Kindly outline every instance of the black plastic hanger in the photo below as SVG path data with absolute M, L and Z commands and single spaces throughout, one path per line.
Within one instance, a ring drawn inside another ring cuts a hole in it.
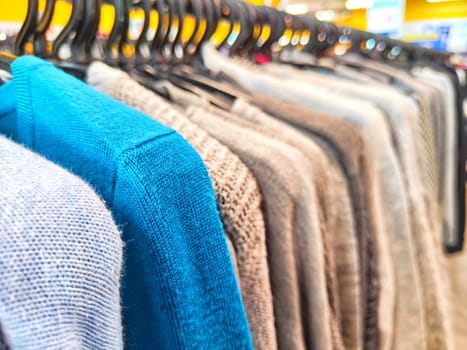
M 35 31 L 37 26 L 38 8 L 38 1 L 34 0 L 28 0 L 27 12 L 26 17 L 22 26 L 17 36 L 15 44 L 15 52 L 17 55 L 21 55 L 25 53 L 23 48 Z
M 168 32 L 168 28 L 165 28 L 164 22 L 165 10 L 167 7 L 165 0 L 156 0 L 154 4 L 152 9 L 156 11 L 158 15 L 158 21 L 156 29 L 154 36 L 150 45 L 150 49 L 152 54 L 152 60 L 154 64 L 162 60 L 162 48 L 164 39 Z
M 85 43 L 85 51 L 89 61 L 93 60 L 92 59 L 92 49 L 95 42 L 97 38 L 97 33 L 98 33 L 101 16 L 101 12 L 102 0 L 93 0 L 92 3 L 94 6 L 92 20 L 88 33 L 84 39 Z
M 52 56 L 58 59 L 59 55 L 59 51 L 62 45 L 65 43 L 72 31 L 76 30 L 79 24 L 79 23 L 83 16 L 84 4 L 84 0 L 73 0 L 72 5 L 72 11 L 71 16 L 68 22 L 59 34 L 52 44 Z
M 194 55 L 198 54 L 202 46 L 205 42 L 209 41 L 211 37 L 215 32 L 221 17 L 221 7 L 220 3 L 216 0 L 205 0 L 203 1 L 205 12 L 206 28 L 195 50 Z
M 177 26 L 173 28 L 175 33 L 172 40 L 172 34 L 169 39 L 171 56 L 171 64 L 175 64 L 182 61 L 184 52 L 184 46 L 182 40 L 182 36 L 184 29 L 185 25 L 184 21 L 187 7 L 186 0 L 169 0 L 169 3 L 173 1 L 173 6 L 175 6 L 175 17 L 177 20 Z
M 310 17 L 305 17 L 307 18 L 301 18 L 305 25 L 306 29 L 306 30 L 309 34 L 308 42 L 304 44 L 303 51 L 307 52 L 311 52 L 318 41 L 318 26 L 319 22 L 314 18 Z
M 142 52 L 142 45 L 147 42 L 147 34 L 150 24 L 150 15 L 152 6 L 150 0 L 139 0 L 139 5 L 143 10 L 144 16 L 142 29 L 140 35 L 137 39 L 135 45 L 135 57 L 136 63 L 140 63 L 144 60 Z
M 286 26 L 283 13 L 280 12 L 266 6 L 265 8 L 266 15 L 270 24 L 270 34 L 266 41 L 258 47 L 260 51 L 266 54 L 271 55 L 271 49 L 273 44 L 277 42 L 282 36 L 286 28 Z
M 253 53 L 258 52 L 259 48 L 261 45 L 258 40 L 262 36 L 266 26 L 270 23 L 269 20 L 269 16 L 266 6 L 250 6 L 253 12 L 254 16 L 254 21 L 253 26 L 251 32 L 249 36 L 245 41 L 241 48 L 238 52 L 239 55 L 246 57 L 251 56 Z
M 113 50 L 114 45 L 119 44 L 119 38 L 122 34 L 124 29 L 124 20 L 125 22 L 124 13 L 123 0 L 114 0 L 110 2 L 113 6 L 115 10 L 115 21 L 104 48 L 104 61 L 107 63 L 112 65 L 114 62 L 112 49 Z
M 261 27 L 262 21 L 262 14 L 260 6 L 254 6 L 247 3 L 243 3 L 247 20 L 246 25 L 245 31 L 242 32 L 232 48 L 233 53 L 240 56 L 246 56 L 250 53 L 256 42 L 257 38 L 262 29 L 257 30 L 257 26 Z
M 81 19 L 76 30 L 76 34 L 72 42 L 71 48 L 72 54 L 72 60 L 76 62 L 80 62 L 79 61 L 87 63 L 91 60 L 91 55 L 90 48 L 87 44 L 89 38 L 95 36 L 96 31 L 95 24 L 95 17 L 99 16 L 100 8 L 97 0 L 85 0 Z
M 231 54 L 236 54 L 244 45 L 247 41 L 252 35 L 254 31 L 255 22 L 256 18 L 255 14 L 251 8 L 252 6 L 244 2 L 238 2 L 236 10 L 239 12 L 240 32 L 238 36 L 234 42 L 231 46 L 230 50 Z
M 201 23 L 203 19 L 207 21 L 205 11 L 206 8 L 201 0 L 188 0 L 187 9 L 187 13 L 190 13 L 194 15 L 195 22 L 194 29 L 192 34 L 186 42 L 183 48 L 184 62 L 188 62 L 190 58 L 196 50 L 196 46 L 195 39 L 199 36 L 199 32 L 201 28 Z M 209 3 L 209 1 L 204 1 L 205 3 Z
M 224 39 L 222 41 L 218 46 L 218 48 L 224 47 L 227 45 L 229 38 L 233 31 L 236 22 L 238 22 L 238 13 L 236 13 L 233 9 L 234 5 L 233 1 L 229 0 L 220 0 L 220 4 L 219 2 L 221 13 L 221 19 L 225 20 L 229 23 L 229 27 L 228 32 Z
M 117 64 L 121 66 L 128 62 L 128 60 L 125 56 L 124 51 L 125 46 L 129 44 L 129 35 L 130 15 L 130 11 L 132 4 L 132 0 L 122 0 L 121 4 L 122 8 L 122 19 L 123 19 L 120 33 L 118 43 L 118 55 Z
M 46 57 L 50 54 L 47 51 L 47 47 L 46 32 L 49 27 L 52 20 L 55 7 L 55 0 L 47 0 L 45 6 L 43 14 L 38 24 L 33 37 L 34 47 L 34 51 L 37 56 Z
M 176 14 L 177 9 L 176 0 L 165 0 L 165 5 L 163 14 L 168 16 L 167 27 L 166 29 L 164 23 L 164 29 L 165 29 L 160 48 L 160 52 L 162 60 L 162 63 L 167 63 L 170 59 L 172 52 L 171 43 L 176 34 L 177 29 L 174 25 Z M 177 24 L 180 25 L 180 23 Z

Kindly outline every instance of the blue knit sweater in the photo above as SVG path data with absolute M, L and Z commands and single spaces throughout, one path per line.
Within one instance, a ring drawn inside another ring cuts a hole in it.
M 204 165 L 195 151 L 179 134 L 136 111 L 104 95 L 38 58 L 25 56 L 16 60 L 13 65 L 13 81 L 0 88 L 0 131 L 85 179 L 103 197 L 123 232 L 125 261 L 122 288 L 124 329 L 126 346 L 132 349 L 251 349 L 252 345 L 246 317 L 222 229 L 210 180 Z

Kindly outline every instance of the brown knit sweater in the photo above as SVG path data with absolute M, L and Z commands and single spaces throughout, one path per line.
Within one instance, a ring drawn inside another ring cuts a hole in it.
M 266 253 L 264 221 L 261 210 L 261 196 L 254 176 L 238 157 L 192 122 L 175 110 L 161 98 L 138 84 L 125 73 L 96 62 L 89 67 L 87 80 L 89 84 L 101 91 L 150 116 L 156 120 L 178 131 L 197 151 L 205 163 L 213 183 L 218 206 L 225 231 L 234 248 L 237 271 L 240 278 L 240 286 L 252 333 L 255 349 L 277 349 L 271 289 Z

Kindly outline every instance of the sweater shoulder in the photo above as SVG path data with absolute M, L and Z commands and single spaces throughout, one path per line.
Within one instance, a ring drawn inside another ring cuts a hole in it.
M 2 190 L 0 194 L 0 278 L 3 282 L 0 291 L 2 306 L 0 321 L 6 339 L 11 348 L 49 347 L 53 344 L 60 347 L 118 348 L 122 346 L 121 318 L 119 284 L 122 256 L 122 244 L 119 231 L 104 204 L 91 188 L 85 182 L 56 165 L 5 138 L 0 137 L 0 186 Z M 30 314 L 24 311 L 30 305 L 34 305 L 34 312 Z M 88 305 L 100 305 L 91 309 Z M 82 314 L 73 310 L 83 310 Z M 21 336 L 27 332 L 27 337 Z

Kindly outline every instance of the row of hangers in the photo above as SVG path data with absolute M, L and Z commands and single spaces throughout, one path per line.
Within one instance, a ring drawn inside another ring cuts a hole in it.
M 53 16 L 56 0 L 46 0 L 44 13 L 38 22 L 38 0 L 29 0 L 27 14 L 15 44 L 15 55 L 25 54 L 25 44 L 32 41 L 35 55 L 48 58 L 58 58 L 60 47 L 69 41 L 71 48 L 71 61 L 87 63 L 92 60 L 92 47 L 97 39 L 96 35 L 99 25 L 101 5 L 107 3 L 115 9 L 115 22 L 103 48 L 104 61 L 111 61 L 116 47 L 118 49 L 117 60 L 129 60 L 123 49 L 132 45 L 134 54 L 131 58 L 137 61 L 144 61 L 149 59 L 142 51 L 143 46 L 150 49 L 152 59 L 158 62 L 188 61 L 198 52 L 200 45 L 211 38 L 221 20 L 228 24 L 228 33 L 218 45 L 218 48 L 226 48 L 232 54 L 244 55 L 256 52 L 268 52 L 273 44 L 278 42 L 287 29 L 290 33 L 291 38 L 285 46 L 296 46 L 308 51 L 318 52 L 336 43 L 338 28 L 333 24 L 320 22 L 312 17 L 302 17 L 292 16 L 265 6 L 255 6 L 236 0 L 137 0 L 116 0 L 112 1 L 96 0 L 72 0 L 72 13 L 68 22 L 53 42 L 51 50 L 47 50 L 46 33 Z M 141 9 L 144 14 L 144 21 L 140 35 L 136 40 L 130 40 L 127 35 L 130 22 L 130 10 Z M 192 16 L 194 20 L 194 28 L 187 41 L 181 39 L 186 16 Z M 156 11 L 159 19 L 152 40 L 148 38 L 151 11 Z M 292 40 L 299 35 L 301 40 Z
M 256 53 L 264 53 L 270 56 L 274 50 L 278 51 L 290 47 L 310 53 L 315 56 L 322 56 L 337 45 L 344 47 L 346 51 L 356 52 L 373 58 L 394 61 L 413 61 L 423 59 L 445 63 L 449 54 L 414 46 L 398 41 L 349 28 L 339 28 L 334 23 L 321 22 L 312 17 L 302 16 L 293 16 L 266 6 L 256 6 L 237 0 L 70 0 L 72 7 L 70 19 L 50 45 L 47 42 L 46 33 L 51 23 L 57 0 L 46 0 L 42 17 L 38 20 L 39 5 L 37 0 L 28 0 L 27 15 L 15 41 L 14 54 L 19 55 L 24 54 L 26 45 L 32 43 L 34 55 L 60 62 L 60 65 L 78 73 L 83 70 L 82 64 L 87 64 L 96 59 L 92 49 L 97 41 L 101 57 L 96 58 L 113 65 L 141 64 L 150 62 L 157 64 L 192 63 L 203 43 L 211 39 L 221 21 L 227 24 L 227 33 L 216 46 L 232 55 L 250 56 Z M 97 36 L 101 12 L 100 7 L 105 4 L 111 5 L 115 11 L 115 20 L 107 40 L 100 40 Z M 137 40 L 129 38 L 130 10 L 141 9 L 145 17 Z M 187 40 L 183 38 L 185 20 L 189 15 L 194 19 L 194 27 Z M 158 15 L 157 26 L 151 38 L 149 34 L 151 13 L 155 11 Z M 60 50 L 64 44 L 69 44 L 71 53 L 66 60 L 60 59 Z

